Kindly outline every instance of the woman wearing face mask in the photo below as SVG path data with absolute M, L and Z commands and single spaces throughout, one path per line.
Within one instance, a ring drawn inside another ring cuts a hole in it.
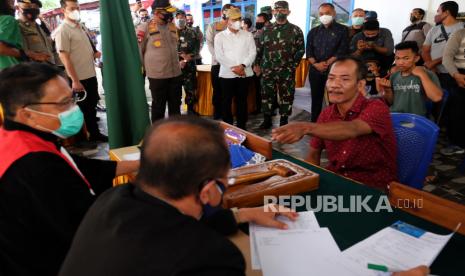
M 35 0 L 17 0 L 17 8 L 19 15 L 19 23 L 20 29 L 23 39 L 23 48 L 26 50 L 34 51 L 34 52 L 43 54 L 48 56 L 47 62 L 51 64 L 56 64 L 56 61 L 54 55 L 53 43 L 50 35 L 46 34 L 44 31 L 36 22 L 40 13 L 39 5 L 41 1 Z
M 75 231 L 84 215 L 97 196 L 112 186 L 112 181 L 115 176 L 137 171 L 139 165 L 139 161 L 130 161 L 118 162 L 94 160 L 69 154 L 60 144 L 58 138 L 67 138 L 77 133 L 83 127 L 83 115 L 76 102 L 84 99 L 85 93 L 80 94 L 80 98 L 73 94 L 66 80 L 60 76 L 61 71 L 52 66 L 41 63 L 23 63 L 0 71 L 0 102 L 4 109 L 5 119 L 4 124 L 0 131 L 0 155 L 3 159 L 0 163 L 0 226 L 0 255 L 9 257 L 0 259 L 0 271 L 6 275 L 56 275 L 70 245 Z

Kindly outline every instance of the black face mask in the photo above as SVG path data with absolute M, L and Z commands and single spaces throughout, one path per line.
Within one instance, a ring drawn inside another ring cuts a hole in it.
M 26 9 L 23 9 L 23 15 L 30 20 L 35 21 L 38 17 L 39 13 L 40 15 L 40 10 L 36 8 L 30 8 Z
M 192 27 L 193 26 L 193 22 L 188 22 L 186 23 L 188 27 Z
M 172 21 L 173 19 L 173 14 L 171 13 L 165 13 L 167 14 L 162 14 L 163 17 L 162 18 L 163 21 L 167 23 Z
M 264 27 L 265 23 L 261 22 L 257 22 L 255 25 L 255 28 L 258 30 L 262 29 Z
M 365 37 L 365 40 L 368 41 L 376 41 L 378 39 L 378 35 L 377 35 L 373 37 Z
M 150 17 L 148 16 L 144 16 L 146 17 L 141 17 L 141 21 L 144 22 L 148 22 L 150 19 Z

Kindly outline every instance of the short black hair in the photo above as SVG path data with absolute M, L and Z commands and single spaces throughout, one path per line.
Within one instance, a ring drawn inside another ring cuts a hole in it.
M 335 6 L 331 3 L 327 2 L 329 3 L 325 3 L 319 4 L 321 5 L 317 8 L 320 9 L 322 7 L 326 7 L 324 6 L 328 7 L 333 8 L 331 9 L 335 10 Z
M 194 16 L 190 13 L 188 13 L 187 12 L 186 17 L 189 16 Z
M 10 15 L 14 16 L 15 11 L 13 7 L 11 7 L 8 1 L 9 0 L 0 0 L 0 15 Z
M 266 22 L 270 21 L 271 20 L 270 16 L 271 17 L 269 14 L 265 13 L 260 13 L 256 16 L 258 17 L 262 17 L 265 21 Z
M 369 30 L 371 31 L 378 30 L 380 29 L 379 24 L 380 23 L 376 20 L 369 20 L 365 22 L 364 21 L 362 29 L 365 30 Z
M 69 2 L 73 2 L 78 3 L 78 0 L 60 0 L 60 4 L 62 8 L 65 8 L 66 7 L 66 3 Z
M 442 12 L 448 11 L 451 15 L 452 16 L 455 18 L 458 16 L 459 6 L 455 1 L 447 1 L 440 4 L 440 5 Z
M 418 12 L 422 17 L 422 19 L 424 18 L 425 14 L 426 13 L 424 9 L 420 8 L 414 8 L 413 10 Z
M 357 81 L 363 80 L 366 79 L 367 73 L 367 69 L 365 65 L 363 64 L 362 60 L 356 57 L 350 56 L 343 56 L 339 57 L 331 64 L 330 69 L 337 63 L 342 63 L 350 61 L 354 62 L 356 65 L 356 71 Z
M 207 181 L 222 177 L 230 167 L 230 157 L 223 130 L 216 122 L 194 116 L 177 116 L 156 122 L 146 133 L 141 151 L 141 162 L 137 180 L 138 184 L 157 188 L 168 197 L 172 199 L 179 199 L 191 195 L 198 195 L 203 184 Z M 162 129 L 170 125 L 171 129 Z M 166 139 L 168 130 L 170 137 Z
M 410 49 L 416 54 L 420 53 L 419 52 L 419 48 L 417 42 L 413 41 L 404 41 L 396 45 L 395 46 L 395 50 L 405 50 Z
M 244 25 L 245 23 L 248 27 L 249 29 L 252 25 L 252 20 L 249 18 L 245 18 L 243 19 Z
M 5 69 L 0 72 L 0 102 L 4 111 L 5 117 L 11 119 L 16 115 L 16 110 L 21 107 L 34 102 L 39 102 L 44 95 L 43 89 L 46 82 L 60 76 L 61 76 L 61 71 L 55 67 L 44 63 L 30 62 L 32 63 L 22 63 Z

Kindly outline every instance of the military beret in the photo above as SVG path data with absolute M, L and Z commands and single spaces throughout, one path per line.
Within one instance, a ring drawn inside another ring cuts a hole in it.
M 274 9 L 289 9 L 289 5 L 287 1 L 276 1 L 274 4 Z

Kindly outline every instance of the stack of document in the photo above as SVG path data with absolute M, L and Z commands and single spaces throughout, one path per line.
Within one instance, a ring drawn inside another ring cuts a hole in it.
M 261 269 L 264 276 L 274 276 L 291 275 L 295 276 L 322 275 L 330 275 L 365 276 L 378 275 L 382 271 L 403 271 L 421 265 L 430 266 L 445 245 L 453 234 L 443 236 L 431 233 L 401 222 L 385 228 L 364 240 L 356 244 L 343 252 L 338 247 L 328 228 L 321 228 L 313 212 L 300 212 L 297 221 L 293 222 L 284 217 L 277 218 L 289 226 L 289 230 L 283 230 L 261 227 L 254 224 L 250 224 L 250 240 L 252 269 L 257 270 Z

